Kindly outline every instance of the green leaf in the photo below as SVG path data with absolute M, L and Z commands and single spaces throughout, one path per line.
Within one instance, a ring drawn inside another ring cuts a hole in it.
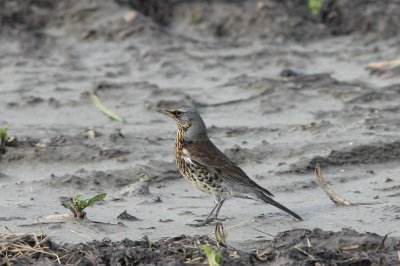
M 107 195 L 107 193 L 103 193 L 99 194 L 93 197 L 88 200 L 87 201 L 87 206 L 92 206 L 95 202 L 99 201 L 103 201 Z
M 313 15 L 313 16 L 317 16 L 319 13 L 322 7 L 323 3 L 324 0 L 308 0 L 308 6 L 310 10 Z
M 7 125 L 6 125 L 2 128 L 0 130 L 0 139 L 4 140 L 7 136 L 9 127 L 8 123 Z
M 124 122 L 124 119 L 119 115 L 111 110 L 103 104 L 96 94 L 92 93 L 90 93 L 90 97 L 93 103 L 95 104 L 96 108 L 112 119 L 117 121 Z
M 76 195 L 74 199 L 76 203 L 76 205 L 79 211 L 83 210 L 85 207 L 85 199 L 84 201 L 81 195 Z
M 209 245 L 202 245 L 202 247 L 201 247 L 204 252 L 205 252 L 207 256 L 211 254 L 212 254 L 213 250 L 212 249 Z
M 71 199 L 70 197 L 60 197 L 59 199 L 62 206 L 72 211 L 73 213 L 74 211 L 74 209 L 72 204 Z
M 201 249 L 205 252 L 209 265 L 210 266 L 220 266 L 220 265 L 222 258 L 221 252 L 216 252 L 208 245 L 202 245 Z
M 75 198 L 74 198 L 77 203 L 81 202 L 83 200 L 82 195 L 76 195 Z
M 72 210 L 70 211 L 74 211 L 74 209 L 71 203 L 67 202 L 62 206 L 67 207 L 65 208 Z
M 222 259 L 222 257 L 221 252 L 217 252 L 216 254 L 215 252 L 215 260 L 218 265 L 221 263 Z
M 77 195 L 73 198 L 67 197 L 60 197 L 59 199 L 62 205 L 66 208 L 67 208 L 73 212 L 74 216 L 78 218 L 78 219 L 82 219 L 84 218 L 86 214 L 83 210 L 87 207 L 92 205 L 97 201 L 105 200 L 103 199 L 106 197 L 107 193 L 102 193 L 100 194 L 95 196 L 87 200 L 83 199 L 82 195 Z
M 225 245 L 227 241 L 227 235 L 222 224 L 223 223 L 217 223 L 215 229 L 215 234 L 216 240 L 219 246 L 220 245 Z

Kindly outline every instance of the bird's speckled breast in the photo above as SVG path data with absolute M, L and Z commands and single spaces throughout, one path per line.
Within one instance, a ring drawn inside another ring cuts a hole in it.
M 217 174 L 210 172 L 207 168 L 197 164 L 193 163 L 184 148 L 184 142 L 185 144 L 184 135 L 185 130 L 179 129 L 176 136 L 175 151 L 175 156 L 177 165 L 180 172 L 185 179 L 192 183 L 195 187 L 204 192 L 223 196 L 226 192 L 222 185 L 222 180 Z

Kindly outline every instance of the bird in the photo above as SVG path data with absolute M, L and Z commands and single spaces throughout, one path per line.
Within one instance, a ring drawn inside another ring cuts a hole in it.
M 228 198 L 244 198 L 248 199 L 259 200 L 272 205 L 284 211 L 299 220 L 303 220 L 299 215 L 279 203 L 273 199 L 274 195 L 251 179 L 240 167 L 229 159 L 223 152 L 218 149 L 208 136 L 206 126 L 202 118 L 195 107 L 191 106 L 178 106 L 180 107 L 161 108 L 156 111 L 174 119 L 178 128 L 176 133 L 175 148 L 175 157 L 177 165 L 182 176 L 198 189 L 214 196 L 215 205 L 205 220 L 195 224 L 189 224 L 195 226 L 204 226 L 218 219 L 218 215 L 223 204 Z

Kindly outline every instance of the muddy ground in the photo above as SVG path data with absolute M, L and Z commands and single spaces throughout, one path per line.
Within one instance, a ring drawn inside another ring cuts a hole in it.
M 259 183 L 276 195 L 276 199 L 303 217 L 304 221 L 299 222 L 271 206 L 247 200 L 234 199 L 227 202 L 221 212 L 228 235 L 229 244 L 244 252 L 242 263 L 263 263 L 260 250 L 272 255 L 268 262 L 278 264 L 332 262 L 352 263 L 347 253 L 366 260 L 359 265 L 384 262 L 388 264 L 398 262 L 400 205 L 400 165 L 400 68 L 372 71 L 365 68 L 371 62 L 400 59 L 400 4 L 396 1 L 326 0 L 319 15 L 313 16 L 303 1 L 138 1 L 132 0 L 102 1 L 5 0 L 0 2 L 0 125 L 10 124 L 9 134 L 18 137 L 0 157 L 0 221 L 6 233 L 45 232 L 56 243 L 80 243 L 107 238 L 104 251 L 124 239 L 139 240 L 145 235 L 152 241 L 184 235 L 214 238 L 214 225 L 198 228 L 185 226 L 194 220 L 204 218 L 213 204 L 212 199 L 193 188 L 179 176 L 173 158 L 175 123 L 155 112 L 158 107 L 182 104 L 196 105 L 201 112 L 213 141 Z M 80 222 L 70 218 L 53 216 L 69 212 L 59 203 L 59 197 L 81 194 L 89 197 L 102 192 L 108 192 L 107 200 L 87 210 L 89 221 Z M 328 183 L 338 194 L 360 205 L 348 207 L 335 206 L 316 184 L 313 169 L 319 161 Z M 104 104 L 125 118 L 125 123 L 112 121 L 95 107 L 88 96 L 94 91 Z M 390 244 L 378 249 L 380 241 L 390 232 Z M 372 242 L 346 251 L 342 248 L 362 241 Z M 125 211 L 138 219 L 124 220 L 116 218 Z M 300 241 L 307 251 L 293 251 Z M 330 257 L 326 250 L 341 250 Z M 129 244 L 129 251 L 142 244 Z M 311 244 L 304 244 L 308 237 Z

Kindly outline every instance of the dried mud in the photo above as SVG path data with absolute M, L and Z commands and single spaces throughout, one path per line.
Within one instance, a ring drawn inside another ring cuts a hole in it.
M 213 243 L 214 225 L 198 228 L 185 226 L 194 220 L 204 218 L 212 206 L 212 199 L 193 188 L 180 177 L 174 163 L 173 149 L 175 124 L 154 111 L 160 107 L 184 104 L 196 105 L 203 116 L 212 140 L 252 178 L 276 195 L 277 200 L 303 217 L 304 221 L 295 221 L 277 209 L 258 202 L 236 199 L 227 201 L 220 213 L 228 235 L 228 243 L 239 250 L 240 258 L 232 256 L 232 247 L 223 248 L 223 264 L 316 265 L 320 263 L 336 265 L 393 265 L 398 263 L 399 237 L 398 229 L 400 184 L 399 178 L 400 78 L 396 69 L 371 71 L 365 67 L 371 62 L 397 60 L 399 52 L 400 4 L 395 1 L 326 0 L 319 15 L 313 16 L 303 0 L 229 1 L 138 1 L 134 0 L 88 1 L 0 0 L 0 127 L 8 123 L 10 136 L 14 137 L 0 152 L 0 224 L 11 232 L 22 233 L 40 231 L 52 236 L 47 245 L 61 254 L 67 249 L 71 253 L 61 263 L 110 264 L 179 264 L 198 258 L 197 264 L 205 260 L 204 254 L 197 249 L 186 249 L 185 242 L 195 246 L 206 241 Z M 87 198 L 101 192 L 108 192 L 107 200 L 86 210 L 88 221 L 78 221 L 65 215 L 58 198 L 80 194 Z M 345 207 L 335 206 L 317 185 L 313 171 L 316 163 L 320 163 L 329 186 L 346 199 L 361 204 Z M 124 118 L 124 122 L 112 121 L 96 108 L 90 97 L 93 92 L 109 107 Z M 19 264 L 46 262 L 45 256 L 19 258 L 13 262 Z M 141 239 L 147 235 L 153 244 Z

